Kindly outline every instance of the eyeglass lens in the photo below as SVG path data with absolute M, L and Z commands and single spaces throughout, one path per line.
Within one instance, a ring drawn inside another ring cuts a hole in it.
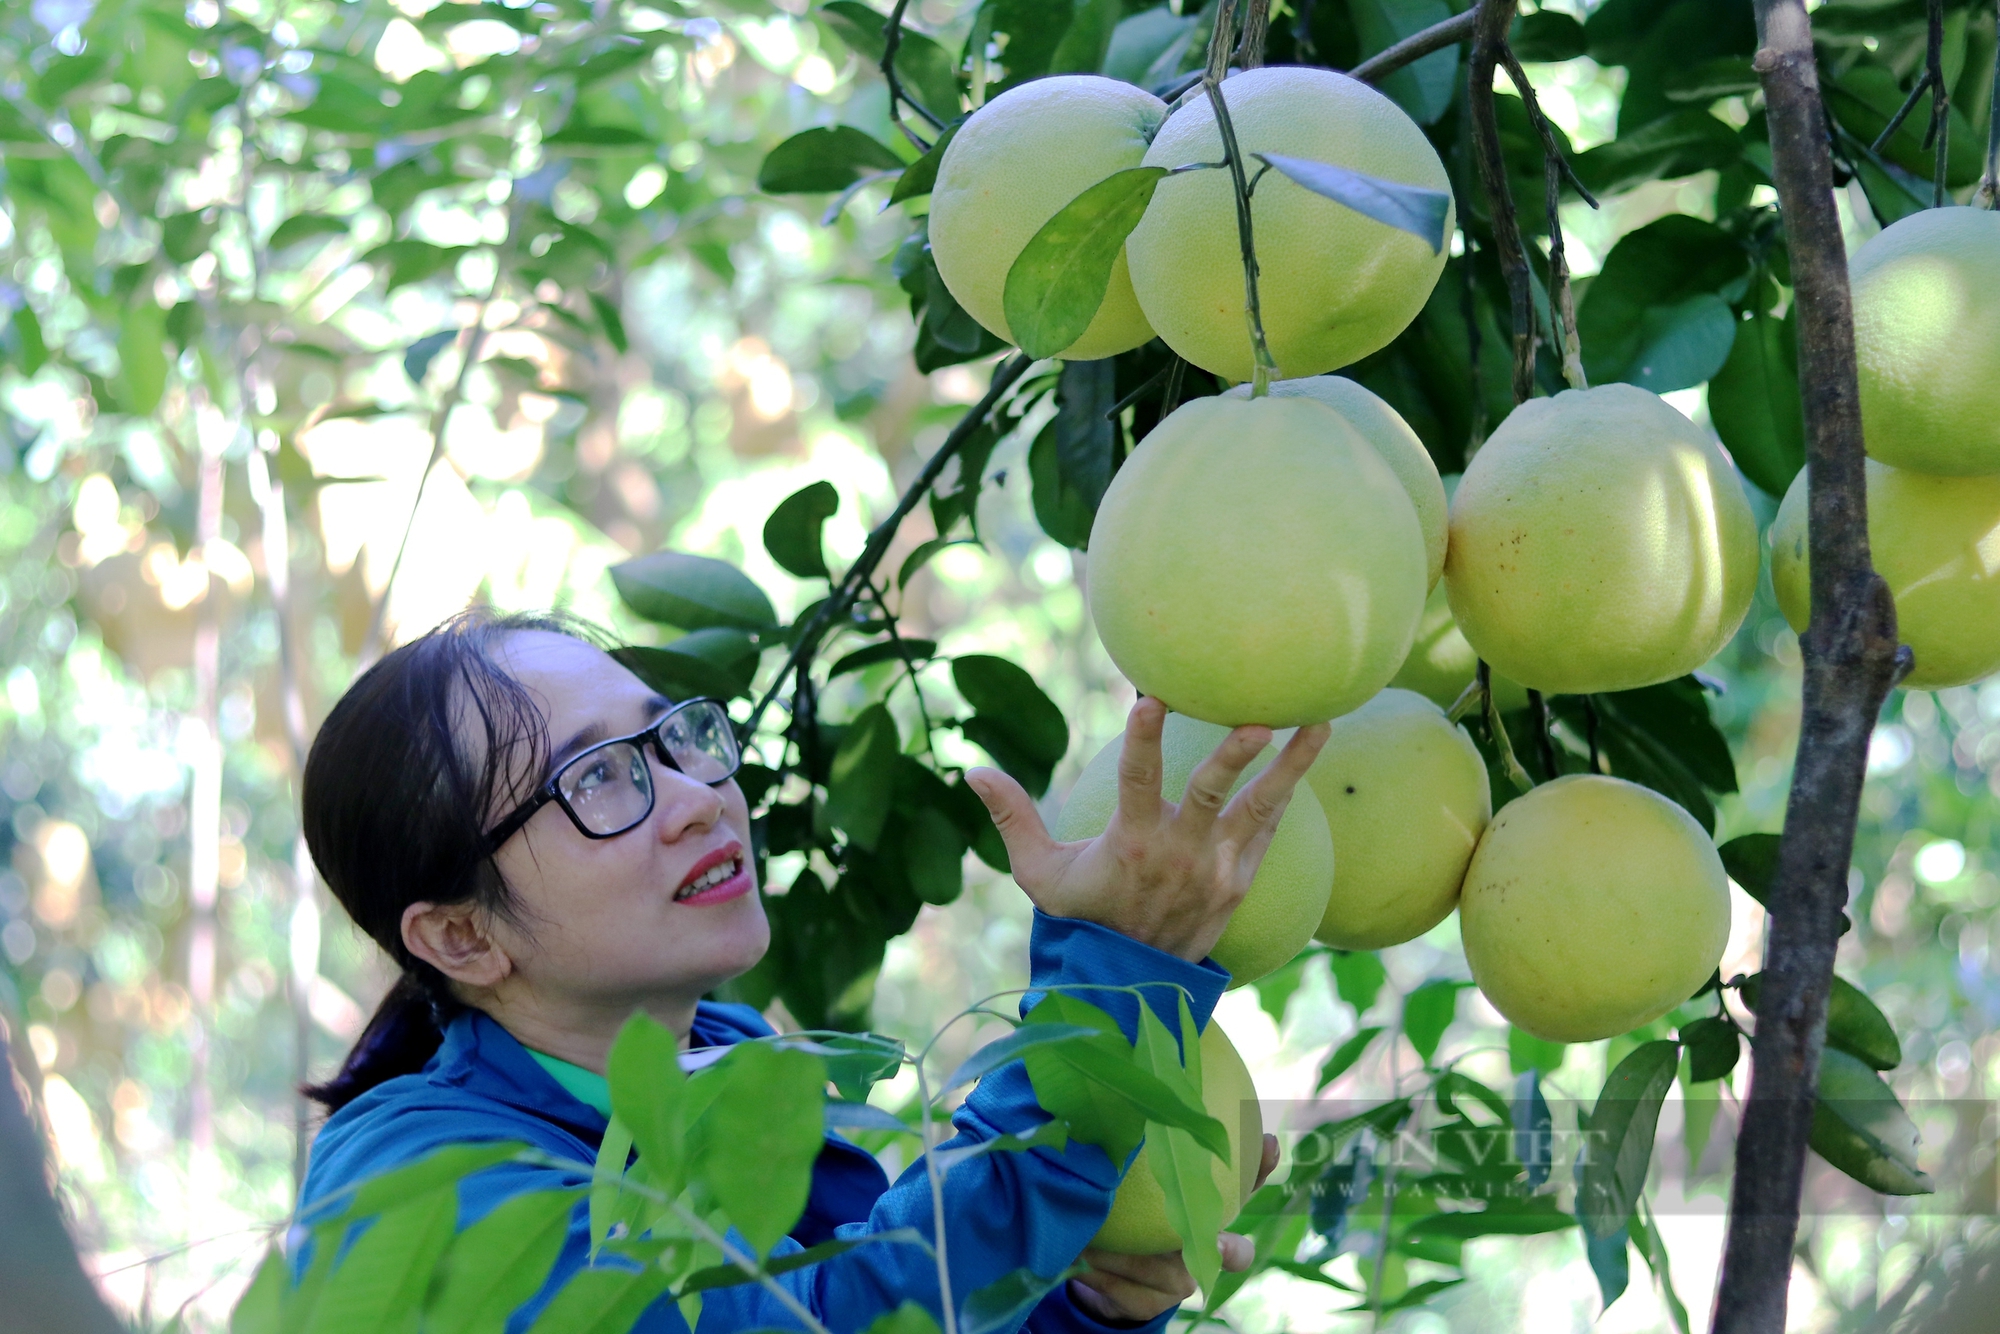
M 614 834 L 629 828 L 646 817 L 653 799 L 651 773 L 641 744 L 622 740 L 589 752 L 564 768 L 558 777 L 558 790 L 579 821 L 595 834 Z M 681 771 L 700 783 L 720 783 L 735 771 L 739 757 L 734 731 L 722 707 L 702 702 L 677 711 L 665 719 L 659 733 L 667 754 Z

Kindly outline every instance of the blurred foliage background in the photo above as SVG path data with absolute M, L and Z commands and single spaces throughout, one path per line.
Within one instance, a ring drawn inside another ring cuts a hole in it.
M 474 599 L 513 609 L 563 604 L 642 644 L 659 638 L 613 595 L 608 566 L 667 546 L 737 561 L 793 616 L 818 590 L 775 565 L 759 539 L 775 505 L 813 480 L 839 490 L 826 547 L 843 564 L 984 383 L 985 356 L 920 374 L 909 298 L 888 263 L 910 229 L 879 183 L 836 197 L 760 193 L 764 154 L 797 131 L 838 122 L 900 144 L 873 60 L 803 0 L 559 1 L 516 7 L 371 0 L 24 0 L 0 10 L 0 671 L 0 1011 L 19 1078 L 49 1134 L 86 1263 L 140 1327 L 218 1328 L 270 1225 L 286 1216 L 310 1129 L 293 1088 L 340 1057 L 388 980 L 375 951 L 323 898 L 299 843 L 294 776 L 314 722 L 362 663 Z M 1909 1058 L 1892 1079 L 1906 1102 L 1995 1094 L 2000 988 L 1988 958 L 2000 883 L 2000 683 L 1894 697 L 1875 739 L 1841 967 L 1894 1018 Z M 1595 159 L 1617 198 L 1563 209 L 1575 271 L 1596 274 L 1620 238 L 1672 213 L 1708 220 L 1765 203 L 1747 89 L 1707 57 L 1703 4 L 1613 4 L 1628 44 L 1579 45 L 1583 8 L 1551 3 L 1524 52 L 1544 106 L 1579 151 L 1689 108 L 1729 127 L 1735 148 Z M 1045 534 L 1034 508 L 1025 428 L 998 441 L 978 503 L 979 543 L 946 547 L 903 589 L 903 631 L 1026 666 L 1071 722 L 1050 802 L 1121 722 L 1132 695 L 1094 641 L 1076 584 L 1082 558 Z M 1431 978 L 1464 976 L 1453 921 L 1383 956 L 1390 986 L 1342 1000 L 1322 959 L 1225 1000 L 1221 1015 L 1270 1099 L 1309 1098 L 1325 1050 L 1371 1021 L 1394 1024 L 1398 996 Z M 968 892 L 891 943 L 874 987 L 874 1025 L 919 1040 L 969 999 L 1024 980 L 1027 905 L 1004 877 L 967 858 Z M 1988 1227 L 1865 1196 L 1808 1223 L 1793 1304 L 1797 1328 L 1875 1329 L 1877 1305 Z M 1719 801 L 1718 838 L 1779 826 L 1797 722 L 1798 647 L 1765 589 L 1737 641 L 1711 668 L 1741 790 Z M 1398 1327 L 1548 1331 L 1591 1327 L 1597 1290 L 1574 1234 L 1473 1243 L 1466 1283 Z M 1908 84 L 1922 46 L 1861 36 L 1922 9 L 1832 2 L 1818 16 L 1845 74 L 1835 104 L 1859 126 Z M 1702 1309 L 1721 1247 L 1721 1167 L 1659 1211 L 1682 1294 Z M 1230 1308 L 1246 1330 L 1350 1329 L 1339 1292 L 1269 1273 Z M 1971 152 L 1994 42 L 1992 10 L 1952 6 L 1948 63 Z M 1367 0 L 1323 37 L 1363 55 L 1452 12 L 1444 0 Z M 1867 154 L 1840 199 L 1856 244 L 1917 194 L 1906 167 Z M 1507 1025 L 1470 992 L 1443 1040 L 1475 1075 L 1507 1076 Z M 957 51 L 981 10 L 959 0 L 919 0 L 908 21 Z M 1409 107 L 1450 105 L 1455 57 L 1445 52 L 1390 89 Z M 1756 968 L 1762 911 L 1742 895 L 1724 977 Z M 1665 1308 L 1642 1281 L 1596 1329 L 1659 1329 Z M 1550 1086 L 1587 1098 L 1603 1077 L 1601 1049 L 1574 1050 Z M 1382 1097 L 1397 1059 L 1378 1048 L 1331 1091 Z M 1675 1094 L 1660 1133 L 1701 1147 L 1709 1110 Z M 1670 394 L 1696 422 L 1710 421 L 1706 385 Z M 942 1050 L 967 1051 L 992 1033 L 962 1023 Z M 938 736 L 947 763 L 981 759 L 960 737 Z M 920 509 L 897 550 L 933 536 Z M 1445 426 L 1412 418 L 1437 453 Z M 1516 189 L 1539 199 L 1538 167 Z

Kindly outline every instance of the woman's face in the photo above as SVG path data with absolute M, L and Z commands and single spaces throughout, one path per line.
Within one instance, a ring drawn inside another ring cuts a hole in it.
M 494 856 L 519 906 L 519 925 L 496 921 L 494 934 L 513 962 L 512 987 L 526 987 L 543 1003 L 611 1008 L 621 1015 L 652 1000 L 694 998 L 755 965 L 769 945 L 769 928 L 756 890 L 746 799 L 733 779 L 713 788 L 662 764 L 648 749 L 656 800 L 651 814 L 634 829 L 607 839 L 586 839 L 556 803 L 545 804 Z M 600 649 L 556 633 L 529 631 L 509 636 L 500 653 L 501 665 L 530 692 L 547 717 L 551 767 L 515 790 L 539 784 L 569 759 L 603 740 L 632 734 L 663 717 L 670 704 Z M 489 826 L 509 812 L 491 812 Z

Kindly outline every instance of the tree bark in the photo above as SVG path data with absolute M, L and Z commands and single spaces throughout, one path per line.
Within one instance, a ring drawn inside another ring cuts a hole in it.
M 41 1140 L 16 1093 L 4 1037 L 0 1037 L 0 1295 L 0 1334 L 121 1334 L 121 1325 L 104 1306 L 81 1267 L 73 1244 L 47 1187 L 45 1156 Z
M 1900 670 L 1895 614 L 1890 592 L 1871 566 L 1867 529 L 1864 457 L 1846 254 L 1834 200 L 1831 163 L 1809 21 L 1801 0 L 1755 0 L 1760 46 L 1755 62 L 1766 98 L 1778 195 L 1787 232 L 1799 319 L 1799 361 L 1808 461 L 1811 617 L 1802 641 L 1803 689 L 1801 728 L 1771 908 L 1750 1089 L 1738 1142 L 1728 1235 L 1712 1325 L 1713 1334 L 1782 1334 L 1832 971 L 1869 741 L 1877 715 Z
M 1478 6 L 1468 78 L 1474 161 L 1488 203 L 1494 243 L 1510 294 L 1513 337 L 1512 389 L 1517 406 L 1534 394 L 1536 332 L 1529 265 L 1506 172 L 1493 90 L 1495 73 L 1502 57 L 1510 24 L 1518 8 L 1517 0 L 1485 0 Z

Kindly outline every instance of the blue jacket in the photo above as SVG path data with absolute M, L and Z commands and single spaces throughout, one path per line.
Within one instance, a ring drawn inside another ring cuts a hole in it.
M 439 1051 L 421 1073 L 390 1079 L 338 1110 L 317 1134 L 300 1207 L 451 1143 L 519 1139 L 570 1161 L 591 1162 L 606 1128 L 606 1118 L 567 1093 L 498 1022 L 474 1010 L 452 1020 Z M 947 1241 L 956 1298 L 1023 1267 L 1051 1276 L 1072 1264 L 1103 1223 L 1124 1169 L 1097 1146 L 1072 1142 L 1066 1149 L 979 1154 L 956 1165 L 945 1180 Z M 1186 989 L 1197 1023 L 1205 1026 L 1229 976 L 1214 963 L 1190 964 L 1099 925 L 1036 913 L 1030 943 L 1031 985 L 1174 983 Z M 829 1239 L 907 1227 L 932 1236 L 934 1207 L 920 1160 L 891 1185 L 873 1156 L 831 1133 L 817 1161 L 807 1211 L 777 1254 Z M 850 1334 L 908 1298 L 936 1312 L 940 1304 L 934 1262 L 915 1246 L 886 1244 L 863 1247 L 779 1278 L 833 1334 Z M 950 1148 L 974 1144 L 1046 1122 L 1022 1066 L 1016 1061 L 981 1080 L 956 1113 Z M 588 1186 L 587 1173 L 508 1163 L 469 1177 L 461 1186 L 459 1227 L 469 1226 L 508 1197 L 540 1188 Z M 800 1328 L 798 1320 L 760 1286 L 741 1285 L 705 1293 L 697 1334 Z M 748 1006 L 702 1002 L 692 1025 L 692 1046 L 727 1045 L 772 1032 Z M 566 1279 L 587 1262 L 588 1209 L 580 1204 L 549 1283 L 509 1321 L 509 1334 L 525 1330 Z M 1077 1307 L 1062 1284 L 1041 1301 L 1024 1324 L 1030 1334 L 1108 1334 L 1112 1330 Z M 674 1302 L 662 1297 L 634 1325 L 634 1334 L 690 1334 Z M 1134 1037 L 1138 1012 L 1131 993 L 1087 994 Z M 1147 997 L 1171 1028 L 1177 1026 L 1177 995 L 1171 987 L 1153 987 Z M 1171 1312 L 1142 1328 L 1159 1330 Z

